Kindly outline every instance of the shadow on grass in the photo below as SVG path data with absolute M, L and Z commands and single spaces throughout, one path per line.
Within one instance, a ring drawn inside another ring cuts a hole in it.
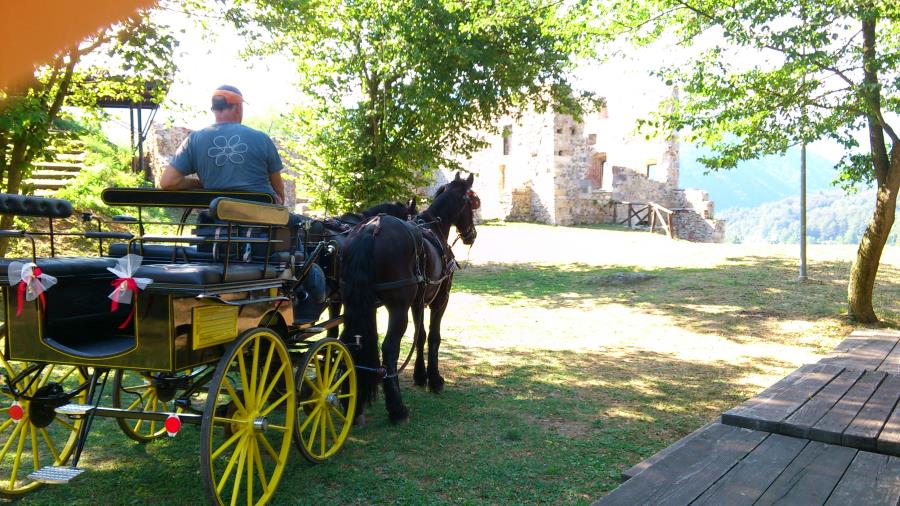
M 444 371 L 448 380 L 446 392 L 438 397 L 411 386 L 409 371 L 402 378 L 405 399 L 412 413 L 408 425 L 389 425 L 381 398 L 370 411 L 370 424 L 353 431 L 345 450 L 323 465 L 309 465 L 293 450 L 272 504 L 535 504 L 586 504 L 617 486 L 621 472 L 700 426 L 750 395 L 741 379 L 781 364 L 695 363 L 652 352 L 627 352 L 614 356 L 601 352 L 573 353 L 568 351 L 522 352 L 462 346 L 446 346 Z M 177 437 L 140 446 L 126 439 L 111 421 L 98 421 L 82 462 L 90 471 L 66 487 L 47 487 L 25 498 L 20 504 L 160 504 L 205 504 L 205 494 L 199 472 L 199 429 L 187 428 Z
M 582 264 L 570 264 L 562 267 L 537 264 L 489 264 L 469 267 L 454 278 L 454 291 L 477 294 L 499 303 L 517 302 L 546 308 L 578 307 L 587 302 L 595 304 L 621 304 L 638 308 L 648 313 L 668 315 L 677 325 L 695 331 L 720 334 L 728 338 L 740 340 L 737 335 L 757 332 L 768 325 L 797 320 L 813 321 L 825 318 L 839 319 L 846 316 L 846 294 L 850 263 L 835 261 L 813 263 L 809 269 L 809 283 L 796 282 L 796 262 L 779 258 L 749 256 L 728 259 L 729 263 L 712 268 L 674 268 L 642 269 L 635 267 L 599 267 Z M 900 268 L 882 265 L 876 287 L 875 305 L 886 326 L 900 327 Z

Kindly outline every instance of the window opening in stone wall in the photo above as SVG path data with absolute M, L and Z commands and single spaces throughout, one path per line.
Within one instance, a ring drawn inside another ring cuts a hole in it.
M 512 126 L 508 125 L 503 127 L 502 135 L 503 141 L 503 155 L 509 155 L 511 150 L 511 146 Z
M 652 179 L 655 180 L 656 178 L 657 164 L 654 162 L 648 162 L 646 166 L 646 175 L 648 179 Z
M 603 188 L 603 175 L 607 158 L 606 153 L 597 153 L 591 157 L 590 163 L 588 169 L 587 178 L 594 188 Z

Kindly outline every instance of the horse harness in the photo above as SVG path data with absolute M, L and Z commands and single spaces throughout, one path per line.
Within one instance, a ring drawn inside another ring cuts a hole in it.
M 408 235 L 414 244 L 416 261 L 414 277 L 401 280 L 375 284 L 375 290 L 387 290 L 417 284 L 422 284 L 426 286 L 439 285 L 449 278 L 459 268 L 452 251 L 432 230 L 425 227 L 432 222 L 427 222 L 418 217 L 413 221 L 405 221 L 390 215 L 380 214 L 364 223 L 375 225 L 375 236 L 380 231 L 381 219 L 388 218 L 395 220 L 403 225 Z M 425 241 L 429 243 L 439 252 L 441 259 L 441 275 L 435 279 L 430 279 L 427 274 L 427 268 L 428 256 L 426 252 Z

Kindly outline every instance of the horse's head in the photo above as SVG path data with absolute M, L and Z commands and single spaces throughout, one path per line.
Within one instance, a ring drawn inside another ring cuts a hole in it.
M 446 216 L 450 223 L 456 227 L 464 244 L 469 245 L 474 243 L 477 233 L 474 222 L 474 211 L 480 207 L 480 200 L 471 188 L 474 181 L 474 175 L 470 174 L 468 178 L 464 179 L 457 173 L 454 180 L 440 187 L 435 195 L 435 203 L 440 199 L 445 202 Z

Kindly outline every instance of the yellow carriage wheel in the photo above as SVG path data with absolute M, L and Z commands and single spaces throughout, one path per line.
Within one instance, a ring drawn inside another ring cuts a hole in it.
M 112 402 L 113 407 L 138 412 L 174 412 L 179 413 L 183 411 L 180 407 L 175 407 L 176 389 L 165 382 L 155 379 L 152 373 L 147 372 L 125 371 L 120 369 L 115 372 L 113 379 Z M 121 430 L 130 438 L 141 443 L 148 442 L 163 436 L 167 433 L 164 423 L 150 420 L 117 418 L 116 421 Z M 179 376 L 189 375 L 190 371 L 183 373 L 179 373 Z
M 220 361 L 210 385 L 201 426 L 201 467 L 209 499 L 213 504 L 264 504 L 270 500 L 276 489 L 288 459 L 296 409 L 296 392 L 294 387 L 293 370 L 288 350 L 280 337 L 270 329 L 255 328 L 244 332 L 234 341 Z
M 16 498 L 39 487 L 41 483 L 30 480 L 27 475 L 46 466 L 61 466 L 66 463 L 74 450 L 82 419 L 74 419 L 54 412 L 54 403 L 31 401 L 23 397 L 16 400 L 4 379 L 0 391 L 0 461 L 0 497 Z M 75 391 L 87 381 L 85 372 L 78 367 L 58 364 L 38 364 L 12 361 L 7 361 L 1 357 L 2 372 L 11 384 L 16 377 L 13 387 L 21 394 L 30 398 L 53 397 L 65 392 Z M 10 409 L 16 401 L 21 408 L 21 418 L 16 422 Z M 86 402 L 86 389 L 82 391 L 69 402 L 82 404 Z M 19 377 L 24 370 L 28 372 Z
M 346 440 L 352 425 L 356 406 L 357 394 L 356 374 L 350 351 L 341 341 L 333 338 L 326 338 L 314 343 L 306 353 L 300 366 L 297 370 L 295 382 L 298 387 L 298 406 L 294 436 L 295 444 L 307 460 L 314 463 L 320 463 L 338 452 Z

